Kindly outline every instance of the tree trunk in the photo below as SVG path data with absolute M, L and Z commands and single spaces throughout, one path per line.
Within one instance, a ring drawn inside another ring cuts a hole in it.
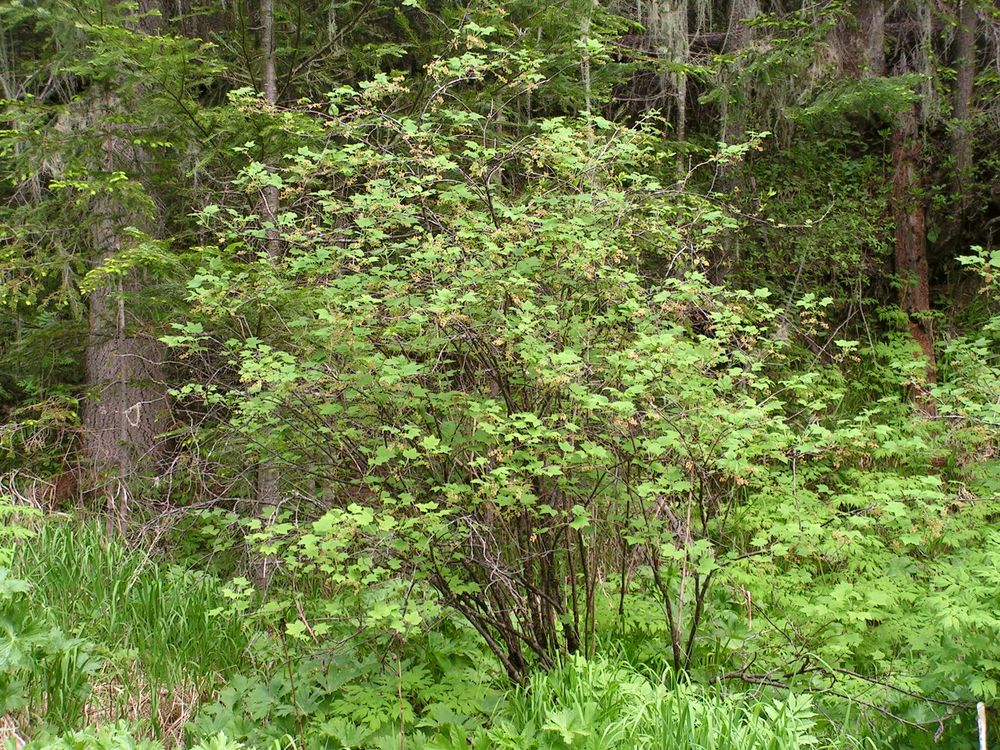
M 912 105 L 899 115 L 893 138 L 893 210 L 895 222 L 895 263 L 900 282 L 899 304 L 908 316 L 910 332 L 926 357 L 928 383 L 935 380 L 935 362 L 930 311 L 929 270 L 927 256 L 926 227 L 926 207 L 921 192 L 922 183 L 921 168 L 922 154 L 917 111 Z
M 135 480 L 154 468 L 156 461 L 162 454 L 162 443 L 159 438 L 170 426 L 169 404 L 163 367 L 164 348 L 154 336 L 142 332 L 127 308 L 126 296 L 140 291 L 143 285 L 140 272 L 132 271 L 117 282 L 94 290 L 89 297 L 88 341 L 85 366 L 89 397 L 84 410 L 84 454 L 99 488 L 106 493 L 110 524 L 121 525 L 127 516 L 131 487 Z M 107 260 L 121 249 L 121 224 L 104 213 L 95 232 L 100 262 Z
M 260 48 L 263 63 L 262 82 L 262 93 L 269 108 L 275 107 L 278 100 L 275 35 L 274 0 L 260 0 L 260 19 L 261 25 Z M 263 457 L 257 464 L 254 509 L 256 517 L 273 516 L 277 510 L 279 499 L 279 475 L 272 459 Z M 266 245 L 269 257 L 275 261 L 280 257 L 281 241 L 277 220 L 280 203 L 279 189 L 275 186 L 267 185 L 262 187 L 259 212 L 265 225 Z M 253 575 L 259 585 L 266 588 L 271 577 L 274 560 L 268 556 L 253 564 Z
M 851 7 L 852 12 L 850 18 L 839 24 L 835 32 L 835 45 L 839 53 L 841 70 L 848 76 L 859 78 L 884 76 L 886 72 L 885 37 L 885 5 L 883 0 L 855 0 Z
M 935 374 L 932 327 L 929 315 L 931 309 L 926 230 L 926 207 L 922 192 L 922 149 L 918 105 L 908 105 L 897 117 L 892 139 L 893 184 L 891 206 L 895 224 L 895 269 L 900 281 L 899 304 L 907 314 L 910 333 L 927 359 L 927 381 L 933 382 Z M 860 78 L 886 75 L 885 26 L 885 0 L 853 0 L 852 17 L 837 27 L 834 38 L 841 69 L 845 75 Z M 912 72 L 913 64 L 905 51 L 894 73 L 900 75 Z M 933 410 L 933 405 L 922 398 L 925 409 Z
M 134 269 L 94 290 L 88 297 L 88 340 L 85 361 L 87 396 L 83 412 L 83 454 L 98 490 L 107 494 L 108 526 L 121 528 L 128 514 L 132 487 L 137 479 L 152 472 L 164 446 L 159 437 L 170 427 L 170 414 L 164 366 L 164 347 L 153 335 L 143 331 L 129 298 L 142 290 L 145 282 L 143 271 Z M 110 93 L 91 97 L 79 120 L 69 126 L 91 128 L 97 123 L 108 131 L 103 144 L 103 163 L 98 166 L 105 174 L 120 170 L 134 177 L 143 173 L 146 155 L 137 149 L 114 122 L 123 105 Z M 125 227 L 148 228 L 151 224 L 141 211 L 121 205 L 112 194 L 100 194 L 94 201 L 93 258 L 97 267 L 120 253 L 125 247 Z M 158 16 L 142 16 L 133 26 L 146 33 L 156 33 L 160 24 Z M 143 15 L 155 7 L 153 0 L 143 0 L 138 9 Z
M 751 28 L 745 23 L 761 14 L 758 0 L 732 0 L 725 41 L 723 45 L 724 54 L 733 56 L 734 60 L 725 74 L 730 79 L 721 81 L 720 118 L 719 140 L 726 144 L 735 144 L 743 142 L 746 136 L 748 103 L 750 98 L 749 86 L 744 77 L 745 60 L 742 55 L 752 41 Z M 739 233 L 732 232 L 728 234 L 711 254 L 708 274 L 713 283 L 721 285 L 739 259 L 740 245 Z M 745 175 L 740 164 L 723 163 L 718 170 L 718 189 L 736 196 L 745 197 L 747 193 Z
M 899 285 L 898 303 L 907 317 L 910 334 L 922 352 L 926 366 L 926 383 L 932 383 L 937 379 L 931 313 L 930 276 L 927 235 L 927 203 L 924 190 L 922 124 L 933 106 L 925 95 L 920 102 L 907 106 L 897 114 L 892 140 L 892 157 L 893 175 L 891 205 L 895 227 L 895 269 Z M 901 76 L 919 72 L 927 76 L 930 56 L 927 23 L 929 10 L 917 4 L 902 6 L 903 17 L 911 31 L 896 38 L 897 58 L 893 71 L 894 75 Z M 927 394 L 918 391 L 917 399 L 929 414 L 936 410 Z
M 276 106 L 278 98 L 275 43 L 274 0 L 261 0 L 261 50 L 263 61 L 262 88 L 266 104 L 271 108 Z M 260 205 L 262 217 L 266 225 L 267 250 L 270 257 L 275 260 L 280 254 L 280 234 L 277 224 L 277 216 L 279 208 L 279 191 L 276 186 L 268 185 L 262 188 L 261 205 Z
M 973 169 L 973 154 L 970 123 L 976 60 L 976 29 L 978 20 L 974 0 L 961 0 L 958 28 L 956 34 L 956 78 L 953 115 L 955 124 L 952 136 L 952 155 L 954 163 L 955 183 L 954 187 L 959 206 L 959 214 L 964 213 L 968 203 L 969 192 Z
M 658 60 L 686 64 L 690 58 L 689 39 L 689 13 L 688 0 L 651 0 L 646 17 L 646 33 L 650 41 L 650 46 Z M 667 72 L 661 69 L 658 82 L 658 100 L 665 104 L 674 98 L 674 139 L 679 142 L 685 140 L 687 125 L 687 75 L 683 72 Z M 678 171 L 683 177 L 684 163 L 682 154 L 678 163 Z
M 744 139 L 746 132 L 746 105 L 748 97 L 745 83 L 737 80 L 734 92 L 735 96 L 726 91 L 722 97 L 721 126 L 720 140 L 728 144 L 738 143 Z M 724 53 L 731 55 L 738 55 L 748 47 L 751 41 L 751 29 L 745 22 L 756 18 L 760 13 L 760 6 L 757 0 L 732 0 L 727 36 L 723 46 Z M 738 65 L 736 71 L 740 73 Z

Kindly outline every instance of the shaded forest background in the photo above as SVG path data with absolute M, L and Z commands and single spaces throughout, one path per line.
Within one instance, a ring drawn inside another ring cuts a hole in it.
M 135 544 L 229 585 L 214 615 L 249 619 L 273 640 L 253 669 L 287 674 L 291 710 L 207 709 L 185 731 L 335 747 L 328 721 L 351 721 L 401 742 L 431 726 L 464 748 L 487 710 L 404 688 L 403 663 L 420 666 L 450 638 L 467 649 L 463 668 L 522 689 L 576 656 L 657 667 L 709 690 L 814 696 L 819 737 L 967 746 L 976 702 L 994 703 L 1000 690 L 997 596 L 1000 393 L 1000 12 L 990 0 L 862 0 L 800 3 L 765 0 L 342 1 L 24 0 L 0 3 L 0 493 L 12 523 L 58 535 L 28 512 L 69 513 L 104 530 L 93 546 Z M 328 679 L 330 659 L 366 663 L 372 670 L 356 679 L 395 707 L 336 713 L 343 685 L 319 693 L 312 715 L 296 699 L 293 662 L 304 670 L 298 686 Z M 248 657 L 235 655 L 190 695 L 190 710 L 211 705 Z M 5 561 L 29 583 L 31 544 L 14 541 Z M 431 705 L 467 717 L 422 723 Z M 9 715 L 34 715 L 22 694 Z M 578 747 L 566 725 L 552 735 Z

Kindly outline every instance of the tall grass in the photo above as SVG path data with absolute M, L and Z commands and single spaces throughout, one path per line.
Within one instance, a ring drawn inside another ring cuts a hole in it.
M 237 616 L 224 614 L 228 603 L 219 581 L 210 576 L 160 562 L 140 549 L 132 549 L 120 541 L 106 541 L 99 524 L 58 523 L 49 521 L 30 540 L 18 546 L 12 561 L 13 575 L 31 583 L 30 606 L 65 631 L 98 645 L 106 663 L 94 691 L 94 701 L 106 718 L 149 719 L 157 735 L 167 730 L 166 723 L 182 723 L 194 704 L 222 680 L 249 666 L 252 632 Z
M 584 750 L 794 750 L 801 748 L 862 748 L 862 741 L 851 737 L 824 738 L 820 734 L 809 697 L 792 695 L 768 699 L 709 692 L 642 673 L 626 664 L 599 658 L 591 661 L 572 659 L 553 671 L 534 675 L 525 689 L 515 692 L 495 716 L 481 746 L 509 750 L 529 748 L 577 748 Z
M 107 542 L 99 525 L 47 521 L 29 541 L 18 544 L 12 556 L 12 575 L 29 583 L 30 612 L 68 634 L 66 658 L 45 667 L 47 679 L 66 682 L 44 687 L 49 723 L 60 728 L 125 720 L 113 744 L 98 732 L 68 735 L 46 748 L 93 747 L 160 748 L 129 739 L 156 735 L 169 747 L 181 742 L 184 724 L 221 683 L 241 673 L 262 674 L 261 686 L 274 676 L 274 664 L 256 663 L 250 652 L 258 633 L 230 611 L 222 583 L 209 575 L 170 565 L 119 541 Z M 680 684 L 611 656 L 589 660 L 570 658 L 553 671 L 533 675 L 528 686 L 510 694 L 483 726 L 473 729 L 479 718 L 440 719 L 423 725 L 406 737 L 406 747 L 448 750 L 478 750 L 787 750 L 861 747 L 861 742 L 846 736 L 825 737 L 807 697 L 789 695 L 760 698 Z M 371 734 L 358 727 L 361 748 L 399 747 L 399 731 Z M 318 721 L 320 736 L 331 731 L 314 695 L 311 710 L 297 721 Z M 99 670 L 84 658 L 93 650 L 104 660 Z M 94 688 L 89 695 L 77 683 L 84 676 Z M 90 702 L 81 714 L 80 703 L 70 703 L 81 695 Z M 309 693 L 299 681 L 299 701 Z M 296 713 L 304 705 L 291 698 Z M 60 704 L 52 697 L 69 696 Z

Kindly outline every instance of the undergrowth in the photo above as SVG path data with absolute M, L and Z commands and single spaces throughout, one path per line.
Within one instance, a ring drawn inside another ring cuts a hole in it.
M 573 658 L 551 672 L 535 674 L 527 687 L 514 693 L 493 719 L 492 726 L 477 736 L 474 747 L 516 749 L 585 748 L 589 750 L 659 750 L 669 748 L 690 748 L 694 750 L 779 750 L 810 747 L 863 747 L 863 742 L 849 737 L 823 738 L 810 697 L 792 694 L 781 697 L 755 697 L 742 694 L 710 693 L 682 683 L 675 683 L 666 676 L 648 674 L 622 662 L 599 658 L 589 661 Z
M 530 749 L 704 748 L 708 750 L 853 746 L 859 743 L 825 740 L 809 697 L 700 691 L 623 657 L 570 658 L 549 672 L 537 672 L 526 686 L 507 693 L 498 666 L 467 626 L 446 618 L 406 642 L 352 641 L 333 652 L 284 638 L 231 606 L 233 593 L 222 581 L 166 562 L 142 548 L 106 540 L 97 524 L 48 520 L 7 548 L 10 567 L 0 579 L 0 601 L 5 640 L 0 653 L 3 711 L 34 750 L 146 750 L 183 745 L 202 750 L 228 750 L 239 747 L 301 748 Z
M 164 562 L 145 549 L 107 540 L 98 524 L 54 521 L 42 524 L 28 539 L 12 548 L 10 572 L 4 573 L 5 587 L 0 587 L 5 643 L 0 655 L 0 685 L 6 688 L 0 708 L 18 718 L 21 724 L 70 728 L 85 720 L 96 724 L 125 718 L 141 726 L 144 734 L 176 741 L 199 704 L 237 671 L 251 667 L 253 639 L 260 636 L 227 609 L 222 582 L 208 575 Z

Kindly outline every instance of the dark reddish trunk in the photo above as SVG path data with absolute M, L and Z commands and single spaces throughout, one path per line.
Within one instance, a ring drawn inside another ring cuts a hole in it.
M 908 316 L 910 332 L 926 357 L 928 381 L 934 382 L 935 364 L 932 327 L 929 315 L 931 309 L 926 234 L 926 208 L 922 194 L 921 162 L 922 158 L 918 116 L 915 107 L 909 107 L 899 115 L 893 138 L 893 210 L 895 222 L 895 264 L 900 283 L 899 303 Z

